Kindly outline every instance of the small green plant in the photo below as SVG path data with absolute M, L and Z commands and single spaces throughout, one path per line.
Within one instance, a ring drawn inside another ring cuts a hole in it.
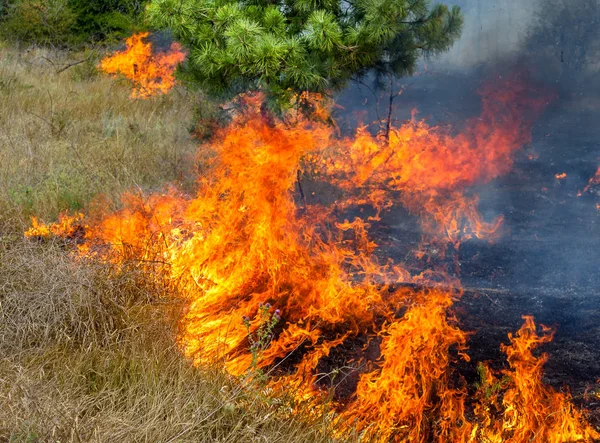
M 271 303 L 261 304 L 260 302 L 258 311 L 256 315 L 257 319 L 253 322 L 249 317 L 245 316 L 242 319 L 248 335 L 249 347 L 252 357 L 251 363 L 247 373 L 250 378 L 261 383 L 266 381 L 266 375 L 259 366 L 259 363 L 263 352 L 269 347 L 274 335 L 273 333 L 276 326 L 281 319 L 281 314 L 278 308 L 271 314 Z M 252 324 L 258 320 L 258 326 L 252 331 Z
M 490 372 L 489 368 L 484 364 L 480 362 L 477 367 L 477 371 L 479 379 L 474 385 L 482 395 L 485 400 L 488 401 L 492 400 L 503 390 L 508 387 L 510 381 L 510 377 L 506 375 L 500 379 L 496 379 Z
M 69 70 L 71 79 L 76 82 L 83 82 L 95 79 L 101 75 L 97 67 L 100 59 L 102 58 L 101 53 L 97 48 L 88 48 L 80 54 L 82 55 L 81 63 L 75 64 Z
M 9 443 L 15 443 L 19 442 L 26 443 L 34 443 L 39 441 L 39 435 L 35 431 L 27 430 L 22 431 L 17 431 L 12 433 L 7 441 Z

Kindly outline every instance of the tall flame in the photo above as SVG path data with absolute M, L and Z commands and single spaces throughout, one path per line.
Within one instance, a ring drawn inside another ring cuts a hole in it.
M 415 118 L 398 128 L 392 128 L 388 140 L 382 137 L 373 137 L 364 129 L 360 130 L 356 138 L 350 142 L 335 145 L 325 158 L 325 172 L 333 177 L 333 181 L 349 193 L 360 193 L 358 200 L 349 200 L 350 205 L 360 201 L 369 202 L 379 208 L 389 207 L 398 200 L 409 210 L 420 217 L 425 230 L 430 234 L 456 245 L 469 238 L 493 239 L 503 219 L 485 223 L 477 209 L 478 200 L 476 196 L 467 196 L 465 192 L 471 186 L 488 182 L 511 171 L 514 153 L 525 144 L 530 142 L 533 119 L 547 102 L 545 98 L 527 98 L 529 85 L 517 76 L 509 81 L 498 84 L 489 84 L 480 91 L 483 98 L 482 114 L 467 121 L 463 130 L 454 136 L 451 128 L 438 127 L 433 128 Z
M 430 126 L 415 118 L 390 132 L 389 137 L 374 136 L 361 128 L 354 138 L 340 138 L 330 126 L 301 119 L 294 123 L 267 119 L 260 110 L 261 95 L 246 96 L 232 124 L 202 149 L 210 151 L 208 170 L 198 178 L 198 192 L 192 199 L 172 189 L 160 195 L 124 195 L 123 210 L 86 222 L 84 243 L 78 246 L 81 255 L 117 263 L 133 262 L 187 298 L 187 310 L 181 321 L 180 347 L 197 365 L 222 362 L 230 373 L 242 375 L 255 365 L 270 373 L 271 388 L 292 390 L 298 401 L 318 407 L 318 399 L 328 387 L 318 373 L 334 369 L 326 363 L 349 346 L 354 352 L 343 361 L 360 374 L 351 394 L 337 399 L 340 427 L 354 426 L 372 441 L 449 442 L 516 441 L 523 436 L 558 441 L 562 438 L 589 439 L 598 436 L 572 407 L 567 395 L 554 393 L 540 384 L 542 358 L 535 359 L 528 350 L 550 338 L 537 338 L 530 320 L 505 349 L 511 366 L 511 387 L 504 393 L 502 414 L 492 415 L 482 406 L 468 401 L 467 388 L 452 371 L 452 362 L 467 358 L 467 337 L 449 311 L 461 292 L 458 282 L 440 271 L 410 272 L 405 263 L 380 258 L 380 250 L 368 232 L 384 210 L 399 202 L 421 219 L 425 237 L 435 242 L 455 244 L 473 237 L 493 240 L 502 220 L 486 221 L 479 212 L 472 185 L 488 182 L 510 170 L 515 151 L 530 140 L 532 117 L 543 108 L 544 100 L 525 100 L 527 88 L 519 81 L 484 89 L 482 116 L 467 122 L 461 133 Z M 272 306 L 280 318 L 257 362 L 248 337 L 263 328 L 261 306 Z M 300 169 L 323 189 L 316 202 L 297 204 L 294 194 Z M 343 214 L 365 204 L 375 208 L 374 215 L 344 219 Z M 32 233 L 55 233 L 59 229 L 36 224 Z M 552 419 L 544 418 L 545 411 L 558 406 L 561 412 Z M 367 350 L 371 343 L 377 350 L 373 356 Z
M 174 73 L 177 66 L 185 60 L 186 54 L 179 43 L 173 41 L 168 52 L 154 53 L 152 44 L 144 41 L 148 36 L 148 31 L 131 36 L 126 41 L 126 49 L 115 53 L 103 59 L 100 64 L 99 69 L 104 72 L 111 75 L 121 74 L 133 82 L 134 87 L 131 93 L 131 98 L 145 98 L 166 93 L 172 89 L 175 85 Z
M 547 353 L 535 358 L 532 351 L 541 345 L 552 340 L 553 333 L 549 328 L 542 326 L 542 335 L 537 334 L 532 316 L 524 316 L 525 323 L 515 335 L 509 334 L 510 345 L 502 345 L 502 350 L 506 354 L 510 369 L 503 371 L 509 387 L 502 391 L 503 397 L 501 402 L 497 394 L 486 400 L 486 405 L 494 404 L 503 409 L 502 420 L 495 420 L 490 414 L 490 407 L 479 407 L 480 417 L 487 426 L 481 433 L 484 442 L 497 443 L 543 442 L 550 443 L 589 441 L 600 438 L 600 434 L 586 424 L 581 413 L 574 409 L 568 394 L 557 392 L 542 384 L 542 368 L 548 357 Z M 492 374 L 488 384 L 497 382 Z

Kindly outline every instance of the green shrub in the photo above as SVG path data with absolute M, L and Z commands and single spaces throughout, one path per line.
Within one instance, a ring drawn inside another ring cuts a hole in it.
M 9 4 L 10 4 L 10 0 L 0 0 L 0 19 L 4 17 L 6 15 Z
M 4 38 L 10 40 L 44 45 L 61 46 L 75 45 L 88 42 L 109 41 L 121 39 L 143 28 L 142 15 L 146 3 L 142 0 L 0 0 L 0 35 Z
M 69 4 L 69 0 L 16 0 L 7 4 L 3 7 L 6 12 L 1 28 L 1 33 L 4 38 L 28 42 L 34 42 L 47 45 L 62 45 L 69 41 L 73 26 L 76 20 L 76 15 Z
M 73 32 L 80 38 L 96 41 L 110 39 L 120 39 L 129 35 L 135 31 L 141 30 L 142 24 L 142 14 L 146 2 L 143 0 L 69 0 L 70 5 L 75 12 L 77 16 Z

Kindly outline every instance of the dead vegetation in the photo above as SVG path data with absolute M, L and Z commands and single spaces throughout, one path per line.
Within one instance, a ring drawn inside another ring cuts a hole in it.
M 237 381 L 216 370 L 193 368 L 176 349 L 174 337 L 177 302 L 158 288 L 145 287 L 134 270 L 116 274 L 106 267 L 74 261 L 58 244 L 35 244 L 23 241 L 1 252 L 0 259 L 0 352 L 4 356 L 0 365 L 0 440 L 15 441 L 296 441 L 328 441 L 322 428 L 298 423 L 282 417 L 283 409 L 256 398 L 247 390 L 241 389 Z
M 196 146 L 187 128 L 193 125 L 194 111 L 199 104 L 196 97 L 181 90 L 150 100 L 130 100 L 129 84 L 98 74 L 96 66 L 100 55 L 92 51 L 84 54 L 69 54 L 37 48 L 16 50 L 0 45 L 0 190 L 0 200 L 9 209 L 53 219 L 63 209 L 77 209 L 87 205 L 94 196 L 101 193 L 115 199 L 124 189 L 158 187 L 170 181 L 188 184 L 193 181 L 189 172 Z M 68 70 L 57 69 L 72 64 Z

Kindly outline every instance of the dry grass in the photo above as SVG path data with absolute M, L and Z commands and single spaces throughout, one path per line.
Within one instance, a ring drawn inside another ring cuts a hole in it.
M 303 424 L 285 417 L 285 407 L 261 399 L 221 372 L 192 368 L 174 346 L 174 321 L 177 304 L 158 288 L 144 285 L 134 271 L 117 274 L 104 266 L 75 262 L 58 244 L 33 244 L 23 241 L 0 254 L 0 352 L 3 356 L 0 366 L 0 441 L 153 441 L 238 441 L 301 442 L 328 441 L 323 426 Z
M 96 67 L 99 53 L 68 54 L 39 48 L 18 51 L 9 47 L 0 47 L 0 183 L 0 200 L 11 209 L 48 218 L 54 218 L 63 209 L 78 209 L 86 205 L 95 194 L 103 193 L 114 198 L 124 190 L 136 186 L 144 188 L 161 185 L 168 181 L 189 182 L 189 171 L 196 144 L 190 137 L 188 129 L 192 124 L 197 99 L 183 90 L 149 100 L 130 100 L 128 83 L 97 74 Z M 59 73 L 60 68 L 80 60 L 88 60 Z
M 53 219 L 61 210 L 85 207 L 98 192 L 113 197 L 133 186 L 152 188 L 170 180 L 185 181 L 195 145 L 186 129 L 193 121 L 194 97 L 181 92 L 149 101 L 129 101 L 127 85 L 93 74 L 93 65 L 82 64 L 57 75 L 53 64 L 60 66 L 82 57 L 36 49 L 24 53 L 2 46 L 0 56 L 0 316 L 0 442 L 57 442 L 212 441 L 319 442 L 332 441 L 325 422 L 308 416 L 301 420 L 289 418 L 285 401 L 269 400 L 217 370 L 193 368 L 178 352 L 175 342 L 177 317 L 181 307 L 176 298 L 146 281 L 135 268 L 117 274 L 107 266 L 74 260 L 65 244 L 26 242 L 21 234 L 31 213 Z

